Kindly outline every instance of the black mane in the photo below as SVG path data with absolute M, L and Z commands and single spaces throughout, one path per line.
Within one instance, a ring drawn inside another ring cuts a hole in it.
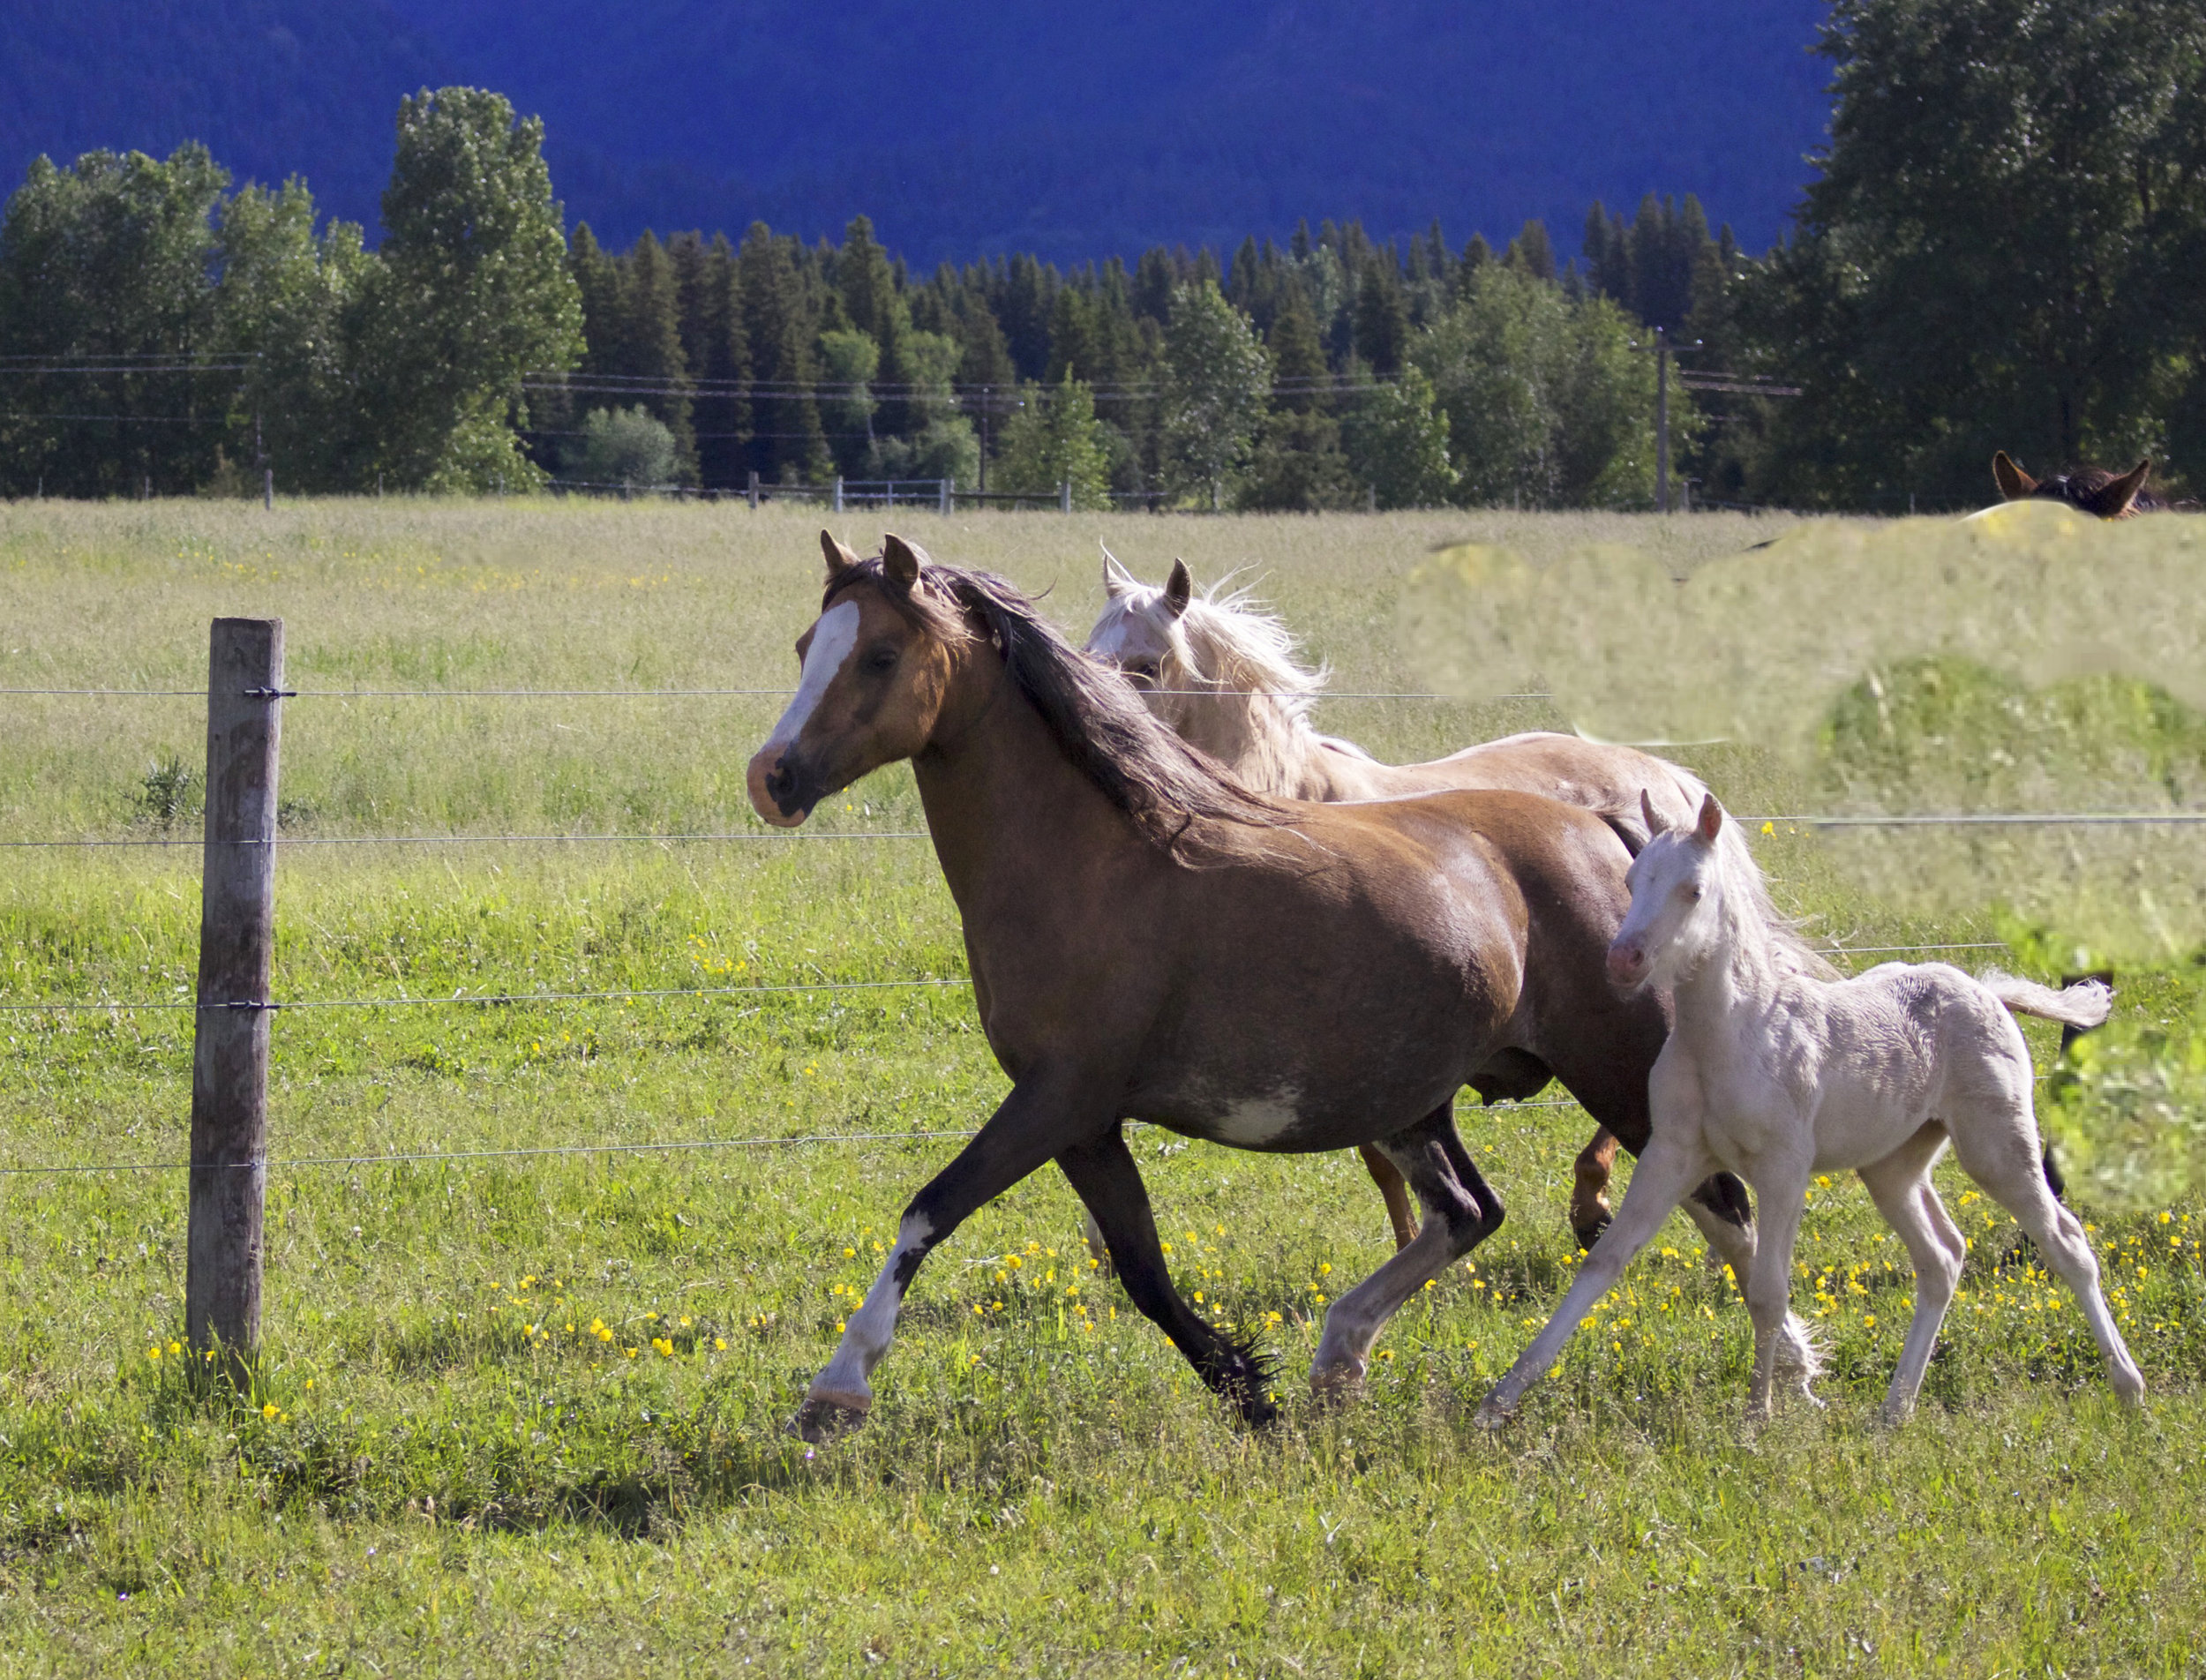
M 844 567 L 829 581 L 822 608 L 857 581 L 871 582 L 893 604 L 947 641 L 972 636 L 969 614 L 1003 656 L 1010 679 L 1037 711 L 1062 748 L 1144 837 L 1183 859 L 1202 849 L 1197 823 L 1205 821 L 1264 827 L 1279 827 L 1291 816 L 1284 806 L 1241 784 L 1229 772 L 1154 718 L 1123 677 L 1091 659 L 1040 616 L 1017 587 L 990 573 L 928 561 L 918 589 L 905 590 L 874 557 Z

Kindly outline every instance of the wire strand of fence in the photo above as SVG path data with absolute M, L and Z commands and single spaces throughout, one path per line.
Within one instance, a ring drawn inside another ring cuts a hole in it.
M 10 1013 L 176 1011 L 259 1009 L 273 1013 L 326 1009 L 386 1009 L 510 1006 L 541 1003 L 754 996 L 904 989 L 964 989 L 972 985 L 968 978 L 916 978 L 867 982 L 806 982 L 723 987 L 627 988 L 582 991 L 485 992 L 413 996 L 251 1001 L 245 1000 L 201 1003 L 195 1000 L 0 1001 L 0 1010 Z M 1825 956 L 1842 956 L 2007 949 L 2006 941 L 1854 947 L 1833 944 L 1824 949 Z
M 529 833 L 334 836 L 277 836 L 271 843 L 254 840 L 229 843 L 289 848 L 499 844 L 663 844 L 739 843 L 786 844 L 927 839 L 927 830 L 811 830 L 784 832 L 739 830 L 575 834 Z M 1955 827 L 2187 827 L 2206 823 L 2206 811 L 2123 813 L 2039 813 L 1752 815 L 1735 819 L 1755 828 L 1764 824 L 1818 829 Z M 209 843 L 200 838 L 144 836 L 0 840 L 0 850 L 136 849 L 140 850 L 202 848 Z
M 396 1151 L 365 1155 L 307 1157 L 221 1163 L 197 1168 L 190 1161 L 164 1161 L 0 1166 L 0 1176 L 53 1176 L 195 1170 L 271 1170 L 304 1167 L 352 1167 L 520 1158 L 566 1157 L 612 1153 L 684 1152 L 719 1149 L 754 1149 L 972 1138 L 977 1128 L 903 1132 L 818 1133 L 768 1137 L 744 1137 L 526 1146 L 481 1150 Z M 1493 1105 L 1499 1109 L 1550 1109 L 1576 1107 L 1567 1099 L 1536 1099 Z M 1129 1127 L 1145 1129 L 1143 1122 L 1131 1121 Z
M 284 699 L 352 700 L 377 699 L 446 700 L 608 698 L 637 700 L 720 697 L 787 697 L 797 692 L 790 686 L 642 689 L 305 689 L 287 691 Z M 0 688 L 0 697 L 63 696 L 108 698 L 205 698 L 205 689 Z M 1332 701 L 1485 703 L 1456 695 L 1421 691 L 1323 691 L 1315 698 Z M 1163 696 L 1216 697 L 1221 691 L 1213 688 L 1150 690 Z M 1490 701 L 1552 699 L 1546 691 L 1527 691 L 1491 696 Z M 1309 697 L 1297 691 L 1254 691 L 1249 697 L 1290 699 Z
M 0 1002 L 0 1010 L 9 1013 L 176 1011 L 258 1009 L 272 1013 L 337 1008 L 387 1009 L 459 1006 L 508 1006 L 529 1003 L 772 995 L 906 989 L 970 987 L 970 979 L 921 978 L 865 982 L 811 982 L 724 987 L 627 988 L 591 991 L 514 993 L 459 993 L 445 995 L 290 1000 L 240 1000 L 203 1003 L 189 999 L 110 1001 L 60 1001 Z
M 748 842 L 766 844 L 925 839 L 930 837 L 927 830 L 827 830 L 777 832 L 762 830 L 582 834 L 479 834 L 334 836 L 277 836 L 274 840 L 208 841 L 199 838 L 157 837 L 0 841 L 0 849 L 203 849 L 206 844 L 273 845 L 282 848 L 388 845 L 461 845 L 477 844 L 666 844 Z

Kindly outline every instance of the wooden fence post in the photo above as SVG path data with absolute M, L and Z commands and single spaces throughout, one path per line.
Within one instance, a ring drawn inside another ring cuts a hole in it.
M 283 641 L 281 619 L 217 619 L 211 626 L 201 935 L 193 1066 L 185 1310 L 187 1337 L 194 1350 L 223 1349 L 232 1377 L 244 1381 L 257 1347 L 261 1307 L 274 885 Z
M 938 513 L 947 518 L 953 511 L 953 482 L 950 478 L 945 477 L 938 480 Z
M 760 497 L 760 479 L 758 472 L 753 469 L 748 475 L 747 494 L 748 506 L 751 510 L 755 511 L 759 506 Z
M 1072 510 L 1072 487 L 1069 480 L 1061 480 L 1059 486 L 1059 506 L 1062 513 L 1069 514 Z

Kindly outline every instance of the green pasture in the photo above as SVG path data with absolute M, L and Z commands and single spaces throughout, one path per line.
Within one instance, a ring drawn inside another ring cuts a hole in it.
M 922 1273 L 861 1436 L 815 1451 L 781 1430 L 913 1191 L 1006 1089 L 972 1019 L 958 928 L 901 769 L 855 787 L 800 840 L 769 835 L 744 804 L 741 769 L 781 704 L 775 695 L 400 700 L 364 690 L 785 688 L 816 601 L 816 518 L 771 509 L 389 500 L 259 507 L 216 503 L 0 506 L 0 688 L 203 689 L 208 618 L 274 612 L 288 625 L 282 821 L 296 839 L 468 836 L 467 844 L 300 845 L 281 854 L 276 997 L 406 1004 L 285 1009 L 274 1027 L 266 1332 L 258 1387 L 239 1396 L 195 1380 L 180 1331 L 189 1010 L 199 916 L 196 848 L 0 849 L 0 1002 L 131 1002 L 131 1010 L 0 1012 L 0 1673 L 1497 1675 L 2200 1672 L 2206 1668 L 2206 1318 L 2199 960 L 2179 942 L 2121 966 L 2118 1021 L 2065 1064 L 2033 1024 L 2054 1129 L 2151 1397 L 2142 1414 L 2117 1408 L 2066 1290 L 2010 1254 L 2012 1223 L 1948 1177 L 1973 1257 L 1916 1420 L 1895 1436 L 1871 1424 L 1910 1311 L 1906 1257 L 1850 1181 L 1815 1190 L 1795 1296 L 1831 1350 L 1820 1412 L 1795 1404 L 1754 1437 L 1741 1430 L 1750 1330 L 1689 1225 L 1675 1220 L 1504 1433 L 1487 1437 L 1469 1413 L 1552 1306 L 1575 1260 L 1561 1215 L 1587 1117 L 1557 1099 L 1461 1114 L 1511 1220 L 1389 1329 L 1367 1399 L 1322 1414 L 1300 1398 L 1324 1303 L 1387 1252 L 1384 1211 L 1352 1155 L 1276 1159 L 1135 1133 L 1182 1289 L 1277 1352 L 1286 1421 L 1264 1436 L 1240 1429 L 1085 1257 L 1074 1198 L 1045 1173 L 979 1214 Z M 2081 779 L 2097 798 L 2197 802 L 2206 724 L 2166 692 L 2099 674 L 2038 686 L 1955 659 L 1902 662 L 1835 696 L 1812 761 L 1719 743 L 1677 748 L 1745 815 L 1786 906 L 1850 947 L 2009 942 L 1962 954 L 2049 978 L 2098 957 L 2090 916 L 2012 889 L 1999 841 L 1966 855 L 1979 891 L 1908 896 L 1905 850 L 1857 856 L 1781 820 L 1810 810 L 2048 798 Z M 1077 634 L 1100 604 L 1099 539 L 1145 576 L 1183 554 L 1204 582 L 1242 566 L 1354 694 L 1425 689 L 1402 631 L 1402 591 L 1437 548 L 1474 541 L 1547 563 L 1595 544 L 1636 546 L 1682 574 L 1786 529 L 1775 520 L 1445 514 L 1265 519 L 898 514 L 894 525 L 946 558 L 1005 571 Z M 203 712 L 194 699 L 0 694 L 0 840 L 194 838 Z M 1563 720 L 1548 700 L 1337 701 L 1321 723 L 1400 759 Z M 461 1005 L 454 994 L 710 989 L 710 996 Z M 882 519 L 834 521 L 866 549 Z

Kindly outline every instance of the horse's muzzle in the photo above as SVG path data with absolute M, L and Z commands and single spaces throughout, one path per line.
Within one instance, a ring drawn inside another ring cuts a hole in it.
M 1606 969 L 1608 977 L 1612 985 L 1621 989 L 1632 990 L 1644 983 L 1649 965 L 1644 949 L 1638 946 L 1619 941 L 1611 945 L 1607 952 Z
M 747 789 L 754 809 L 767 823 L 782 828 L 799 827 L 807 819 L 816 797 L 808 797 L 792 748 L 769 745 L 754 755 L 747 767 Z

